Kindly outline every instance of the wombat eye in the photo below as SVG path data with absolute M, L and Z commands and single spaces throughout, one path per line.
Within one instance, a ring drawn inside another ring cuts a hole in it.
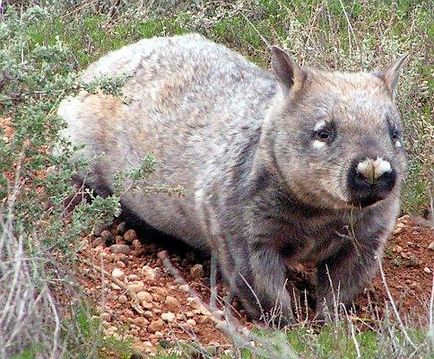
M 399 139 L 399 132 L 397 130 L 393 130 L 391 136 L 393 140 L 395 140 Z
M 320 129 L 322 130 L 318 130 L 316 134 L 318 138 L 318 139 L 323 140 L 328 140 L 331 135 L 331 134 L 330 130 L 326 129 Z

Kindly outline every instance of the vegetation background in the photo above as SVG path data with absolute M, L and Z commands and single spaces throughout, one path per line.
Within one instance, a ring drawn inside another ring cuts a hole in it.
M 77 168 L 68 164 L 68 158 L 74 149 L 66 143 L 60 143 L 57 134 L 63 123 L 56 115 L 57 106 L 62 98 L 83 88 L 77 79 L 80 70 L 105 53 L 142 38 L 197 32 L 237 50 L 259 65 L 269 67 L 269 44 L 276 44 L 287 48 L 300 64 L 345 71 L 382 69 L 406 52 L 410 55 L 401 78 L 397 100 L 402 113 L 409 160 L 409 168 L 403 196 L 403 213 L 427 216 L 433 208 L 434 128 L 433 108 L 434 72 L 434 2 L 429 0 L 373 0 L 216 0 L 212 1 L 94 0 L 0 0 L 0 201 L 0 358 L 62 357 L 98 357 L 101 347 L 110 348 L 123 357 L 132 353 L 129 344 L 99 335 L 99 323 L 92 308 L 83 296 L 68 268 L 74 265 L 80 237 L 119 213 L 119 204 L 116 196 L 79 206 L 68 221 L 63 220 L 64 210 L 61 201 L 71 194 L 70 179 Z M 345 323 L 335 324 L 334 330 L 315 335 L 307 331 L 285 335 L 299 354 L 304 350 L 296 344 L 301 336 L 307 336 L 318 343 L 318 351 L 307 357 L 333 357 L 336 339 L 351 338 L 341 357 L 373 357 L 389 353 L 391 357 L 434 357 L 434 333 L 415 331 L 411 340 L 417 344 L 417 351 L 408 343 L 402 330 L 389 331 L 360 335 L 361 350 L 353 341 Z M 85 87 L 90 91 L 101 90 L 119 96 L 119 83 L 105 79 Z M 54 157 L 50 151 L 56 144 L 64 149 L 63 157 Z M 60 292 L 70 300 L 60 305 L 55 294 Z M 246 359 L 250 357 L 248 352 L 240 352 Z

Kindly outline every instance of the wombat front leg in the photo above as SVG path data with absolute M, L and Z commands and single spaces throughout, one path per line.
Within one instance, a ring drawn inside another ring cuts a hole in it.
M 232 276 L 231 286 L 233 291 L 239 298 L 249 313 L 253 317 L 260 318 L 267 322 L 271 322 L 275 324 L 285 324 L 293 322 L 293 317 L 291 305 L 291 299 L 286 289 L 286 268 L 281 255 L 272 248 L 265 245 L 256 245 L 235 258 L 235 271 Z
M 317 311 L 322 318 L 328 312 L 333 313 L 336 305 L 340 303 L 349 304 L 353 298 L 374 275 L 378 266 L 378 260 L 381 256 L 382 245 L 381 241 L 373 240 L 369 243 L 355 243 L 349 241 L 334 255 L 319 263 L 317 267 Z

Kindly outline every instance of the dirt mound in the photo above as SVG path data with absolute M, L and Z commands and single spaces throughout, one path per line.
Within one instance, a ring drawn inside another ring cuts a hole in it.
M 229 345 L 229 341 L 216 327 L 216 323 L 204 303 L 208 303 L 210 295 L 209 273 L 210 269 L 209 261 L 192 252 L 187 252 L 180 255 L 164 251 L 153 243 L 146 243 L 138 238 L 134 230 L 126 230 L 125 225 L 116 223 L 109 229 L 83 239 L 80 255 L 80 265 L 76 272 L 87 294 L 95 300 L 100 310 L 105 332 L 111 335 L 132 338 L 137 349 L 147 352 L 153 352 L 157 344 L 164 346 L 181 339 L 190 340 L 194 339 L 205 345 L 216 344 L 221 349 Z M 434 248 L 434 232 L 424 221 L 404 216 L 399 220 L 386 248 L 383 266 L 388 287 L 400 313 L 405 320 L 425 324 L 421 318 L 428 319 L 428 306 L 433 280 Z M 379 273 L 374 280 L 356 300 L 357 315 L 362 320 L 380 320 L 384 315 L 389 302 L 389 296 Z M 248 321 L 242 309 L 238 313 L 234 302 L 236 315 L 245 326 L 251 327 L 252 323 Z M 178 274 L 174 276 L 163 262 L 167 257 Z M 218 293 L 222 298 L 226 293 L 226 289 L 222 282 L 218 280 Z M 302 279 L 297 285 L 310 288 L 312 284 L 304 283 L 301 275 Z

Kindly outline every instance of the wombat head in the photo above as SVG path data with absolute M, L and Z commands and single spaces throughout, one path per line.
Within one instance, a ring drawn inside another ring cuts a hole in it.
M 273 47 L 272 67 L 281 85 L 282 90 L 275 103 L 268 119 L 269 128 L 273 128 L 272 145 L 273 159 L 279 171 L 294 194 L 304 201 L 322 207 L 345 208 L 370 206 L 387 198 L 398 197 L 400 184 L 405 172 L 406 158 L 402 136 L 402 127 L 399 113 L 394 101 L 395 89 L 404 57 L 383 72 L 375 73 L 352 73 L 326 72 L 297 66 L 283 50 Z

